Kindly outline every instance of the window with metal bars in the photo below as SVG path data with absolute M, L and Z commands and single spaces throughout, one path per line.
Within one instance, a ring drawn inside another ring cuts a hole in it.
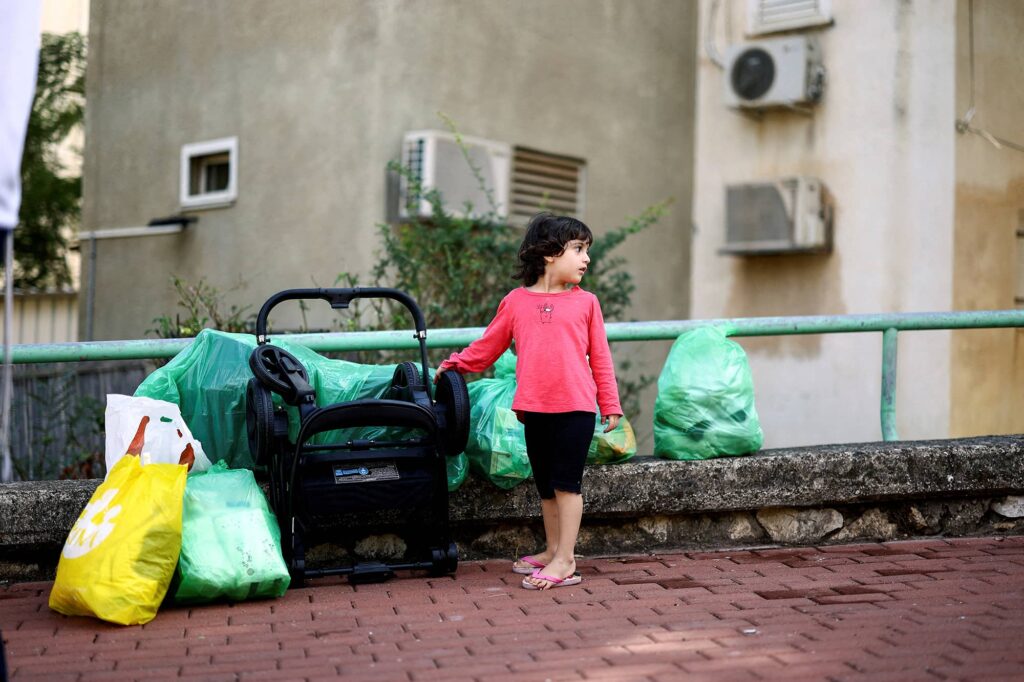
M 515 147 L 513 151 L 511 193 L 509 219 L 512 224 L 525 225 L 537 212 L 546 211 L 561 215 L 567 215 L 582 219 L 586 163 L 582 159 L 549 153 L 524 147 Z

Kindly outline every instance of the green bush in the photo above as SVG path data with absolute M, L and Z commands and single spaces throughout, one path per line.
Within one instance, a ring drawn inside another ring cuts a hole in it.
M 146 332 L 161 338 L 182 338 L 195 337 L 204 327 L 228 332 L 253 333 L 255 329 L 255 314 L 249 312 L 250 306 L 226 306 L 220 291 L 209 285 L 202 277 L 196 284 L 190 284 L 178 276 L 172 276 L 171 283 L 177 295 L 178 307 L 185 311 L 185 316 L 177 312 L 174 316 L 164 315 L 154 318 L 153 322 L 156 326 Z

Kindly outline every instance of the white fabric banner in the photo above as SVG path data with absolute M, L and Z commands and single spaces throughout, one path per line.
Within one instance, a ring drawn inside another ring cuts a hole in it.
M 39 0 L 0 0 L 0 237 L 3 241 L 4 283 L 3 375 L 0 384 L 0 481 L 6 483 L 14 479 L 10 446 L 10 415 L 12 396 L 11 337 L 13 292 L 13 230 L 17 226 L 21 199 L 20 170 L 27 126 L 35 91 L 41 30 L 41 6 Z
M 38 0 L 0 0 L 0 229 L 13 229 L 17 224 L 21 198 L 20 169 L 27 123 L 35 91 L 41 28 L 41 7 Z

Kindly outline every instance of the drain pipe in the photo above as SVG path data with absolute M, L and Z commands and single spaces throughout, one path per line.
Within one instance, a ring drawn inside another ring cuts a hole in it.
M 707 21 L 705 30 L 704 41 L 705 52 L 712 63 L 720 69 L 725 70 L 725 63 L 723 58 L 716 45 L 714 32 L 715 30 L 716 18 L 719 8 L 720 0 L 711 0 L 708 11 Z
M 85 341 L 94 341 L 93 330 L 95 293 L 96 283 L 97 241 L 103 239 L 145 237 L 181 233 L 187 226 L 198 222 L 198 216 L 173 215 L 165 217 L 152 219 L 144 226 L 104 229 L 79 233 L 79 243 L 83 240 L 89 240 L 90 244 L 89 261 L 89 273 L 86 296 Z

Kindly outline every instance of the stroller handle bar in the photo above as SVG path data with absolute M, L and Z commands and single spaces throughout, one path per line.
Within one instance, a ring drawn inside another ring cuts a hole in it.
M 347 309 L 352 300 L 358 298 L 389 298 L 397 301 L 405 306 L 413 316 L 416 332 L 414 336 L 419 342 L 420 357 L 422 372 L 423 386 L 430 396 L 431 390 L 426 344 L 426 324 L 421 310 L 413 298 L 406 293 L 397 289 L 380 287 L 358 287 L 354 288 L 314 288 L 285 290 L 271 296 L 262 306 L 257 316 L 256 325 L 256 337 L 258 346 L 268 343 L 267 322 L 270 310 L 283 301 L 303 299 L 322 299 L 328 301 L 333 309 Z
M 347 309 L 352 300 L 358 298 L 391 298 L 403 304 L 413 316 L 416 330 L 415 338 L 424 339 L 426 334 L 425 320 L 420 309 L 412 297 L 400 290 L 380 287 L 357 287 L 355 288 L 314 288 L 285 290 L 271 296 L 262 306 L 257 316 L 256 325 L 257 342 L 262 345 L 267 342 L 267 322 L 270 310 L 283 301 L 302 299 L 321 299 L 329 302 L 333 309 Z

